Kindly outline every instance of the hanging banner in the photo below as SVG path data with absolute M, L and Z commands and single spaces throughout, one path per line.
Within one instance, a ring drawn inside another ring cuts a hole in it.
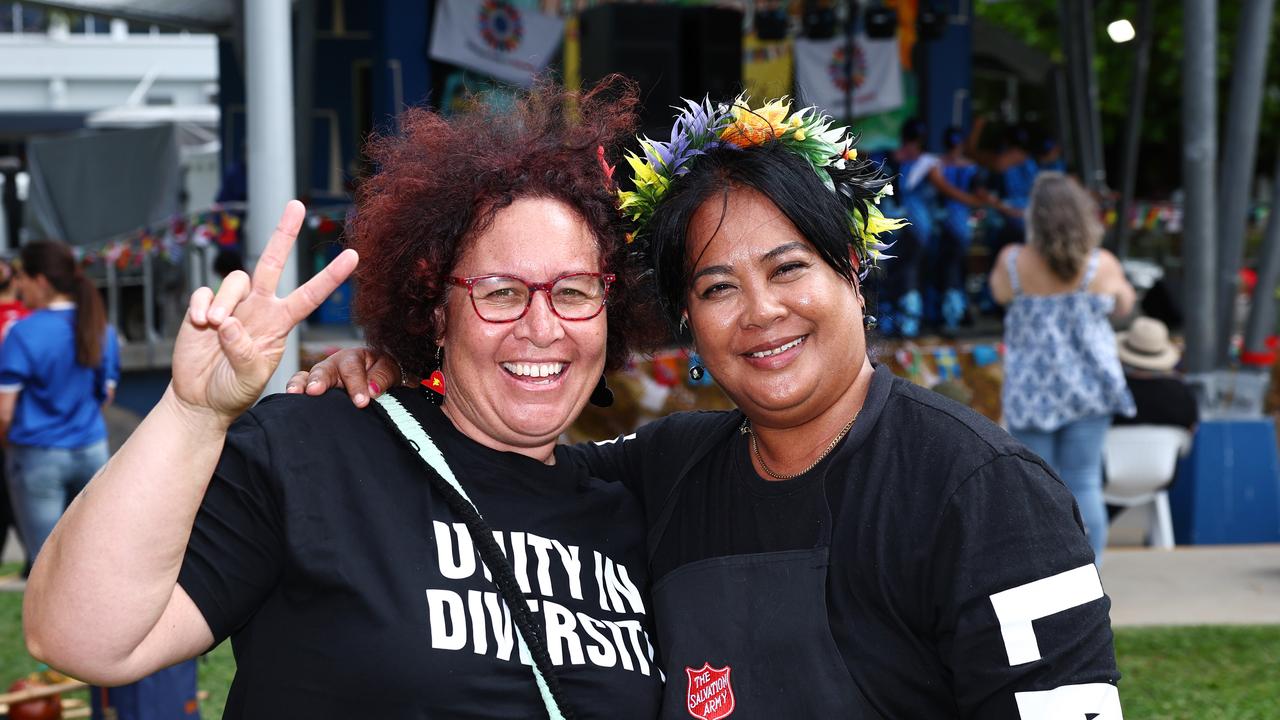
M 564 27 L 563 20 L 524 8 L 507 0 L 438 0 L 432 28 L 430 54 L 431 58 L 485 74 L 522 87 L 528 87 L 536 74 L 545 68 L 561 41 Z
M 897 39 L 873 40 L 859 35 L 855 40 L 851 79 L 846 58 L 846 41 L 843 37 L 826 40 L 814 40 L 799 38 L 794 41 L 796 87 L 802 105 L 816 105 L 834 117 L 845 117 L 846 94 L 852 89 L 853 117 L 860 117 L 893 110 L 903 105 L 902 76 Z
M 793 55 L 790 41 L 761 41 L 753 32 L 743 37 L 743 83 L 749 95 L 759 100 L 769 99 L 792 95 Z

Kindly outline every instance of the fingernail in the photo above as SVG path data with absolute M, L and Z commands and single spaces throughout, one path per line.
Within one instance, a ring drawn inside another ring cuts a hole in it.
M 370 391 L 371 390 L 372 394 L 376 396 L 382 392 L 376 382 L 370 381 L 369 386 Z
M 365 395 L 361 394 L 357 394 L 354 399 L 356 403 L 362 405 L 366 403 L 367 399 Z
M 295 393 L 297 390 L 297 385 L 293 383 L 286 384 L 286 393 Z
M 319 380 L 316 380 L 312 379 L 314 380 L 310 380 L 306 383 L 308 388 L 312 386 L 317 385 L 319 384 Z
M 208 313 L 209 320 L 214 321 L 220 321 L 225 318 L 226 314 L 225 309 L 218 307 L 213 307 Z
M 223 338 L 229 342 L 235 342 L 240 336 L 240 331 L 237 323 L 222 327 Z

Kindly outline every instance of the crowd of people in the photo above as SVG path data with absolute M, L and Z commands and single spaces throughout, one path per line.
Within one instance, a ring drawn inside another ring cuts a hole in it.
M 928 128 L 918 118 L 904 122 L 898 149 L 874 156 L 894 179 L 894 194 L 883 203 L 889 211 L 909 220 L 910 224 L 894 235 L 893 262 L 885 264 L 877 301 L 879 332 L 886 337 L 914 338 L 930 330 L 951 337 L 980 313 L 1000 314 L 983 279 L 993 260 L 1005 246 L 1022 242 L 1026 231 L 1026 212 L 1034 180 L 1041 171 L 1063 171 L 1060 149 L 1052 138 L 1039 133 L 1034 141 L 1027 127 L 1009 125 L 993 150 L 985 150 L 978 144 L 986 125 L 980 118 L 969 133 L 957 126 L 947 127 L 942 134 L 943 153 L 927 152 Z M 970 250 L 976 241 L 983 250 L 980 260 L 972 260 Z
M 1166 334 L 1145 320 L 1117 340 L 1108 319 L 1130 313 L 1135 297 L 1115 257 L 1097 247 L 1101 229 L 1089 195 L 1016 138 L 984 166 L 967 158 L 961 131 L 948 129 L 944 156 L 923 153 L 924 128 L 913 121 L 887 163 L 858 155 L 850 133 L 816 110 L 743 98 L 687 103 L 667 140 L 633 142 L 640 96 L 632 82 L 615 76 L 578 95 L 544 82 L 503 110 L 478 105 L 448 117 L 415 108 L 367 150 L 376 170 L 360 188 L 347 230 L 348 249 L 286 298 L 275 289 L 306 212 L 292 201 L 252 272 L 230 267 L 217 288 L 194 291 L 174 348 L 172 381 L 161 400 L 109 461 L 97 430 L 119 372 L 117 343 L 73 261 L 69 273 L 33 253 L 71 254 L 54 242 L 24 247 L 20 284 L 36 315 L 18 323 L 0 348 L 0 411 L 12 455 L 55 452 L 66 472 L 50 522 L 19 521 L 34 564 L 23 607 L 31 654 L 77 677 L 107 686 L 131 682 L 230 640 L 237 664 L 226 716 L 717 717 L 926 717 L 1120 714 L 1109 604 L 1097 572 L 1107 532 L 1101 497 L 1101 435 L 1115 416 L 1141 415 L 1137 383 L 1170 380 Z M 966 407 L 872 365 L 867 327 L 913 336 L 928 322 L 954 329 L 968 312 L 965 260 L 977 209 L 1004 218 L 988 292 L 1006 310 L 1006 431 Z M 569 446 L 558 441 L 586 406 L 612 403 L 605 375 L 636 353 L 677 341 L 697 350 L 691 377 L 709 372 L 738 409 L 670 415 L 610 441 Z M 357 279 L 356 311 L 370 348 L 344 351 L 289 380 L 289 393 L 259 399 L 293 329 L 348 277 Z M 73 416 L 96 420 L 60 444 L 26 434 L 38 392 L 84 385 Z M 37 328 L 56 328 L 67 348 L 53 384 L 34 377 Z M 866 302 L 875 279 L 882 283 L 878 309 Z

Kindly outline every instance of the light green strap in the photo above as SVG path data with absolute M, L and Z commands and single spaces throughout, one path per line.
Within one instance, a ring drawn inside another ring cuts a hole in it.
M 376 398 L 400 433 L 405 437 L 416 450 L 420 457 L 434 470 L 474 508 L 479 516 L 478 509 L 457 480 L 439 449 L 414 416 L 397 400 L 387 392 Z M 520 657 L 531 657 L 530 666 L 550 720 L 564 720 L 542 674 L 533 660 L 518 625 L 513 622 L 519 645 Z M 490 574 L 496 576 L 495 569 L 489 568 Z

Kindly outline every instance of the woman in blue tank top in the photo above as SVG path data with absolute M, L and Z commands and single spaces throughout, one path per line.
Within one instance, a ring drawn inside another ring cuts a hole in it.
M 1002 251 L 989 278 L 995 300 L 1008 306 L 1005 318 L 1005 377 L 1002 392 L 1004 419 L 1012 434 L 1053 466 L 1076 497 L 1098 563 L 1106 544 L 1108 520 L 1101 492 L 1102 445 L 1113 414 L 1134 415 L 1135 409 L 1117 354 L 1110 318 L 1129 315 L 1136 297 L 1116 256 L 1098 247 L 1103 230 L 1095 203 L 1074 180 L 1058 172 L 1044 172 L 1036 179 L 1029 202 L 1026 243 L 1010 245 Z

